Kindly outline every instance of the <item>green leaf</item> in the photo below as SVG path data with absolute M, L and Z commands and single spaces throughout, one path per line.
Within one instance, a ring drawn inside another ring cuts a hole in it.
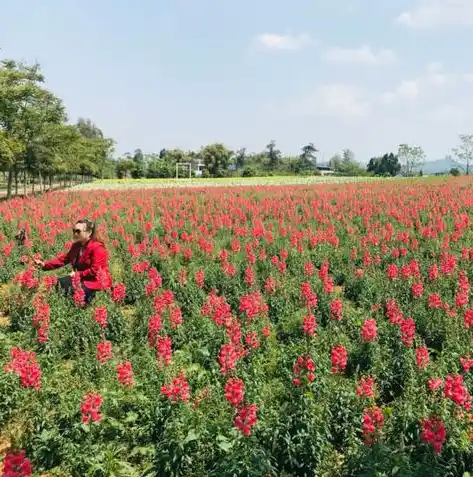
M 129 412 L 128 414 L 127 412 L 127 417 L 126 417 L 124 422 L 128 423 L 135 422 L 138 418 L 138 414 L 133 412 Z
M 88 424 L 82 423 L 81 426 L 82 430 L 86 433 L 89 433 L 90 431 L 90 426 Z
M 224 451 L 225 452 L 227 452 L 233 447 L 233 443 L 229 442 L 222 441 L 218 443 L 218 447 Z
M 194 429 L 190 429 L 188 434 L 185 440 L 184 439 L 184 443 L 187 443 L 198 439 L 199 437 L 199 433 L 198 435 Z
M 209 357 L 210 355 L 210 353 L 207 347 L 202 347 L 204 348 L 199 348 L 198 351 L 201 355 L 205 357 Z

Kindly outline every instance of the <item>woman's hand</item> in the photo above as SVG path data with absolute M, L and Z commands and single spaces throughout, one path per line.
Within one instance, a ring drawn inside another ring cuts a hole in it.
M 70 277 L 74 277 L 76 272 L 74 271 L 70 273 Z
M 33 261 L 35 266 L 42 268 L 44 267 L 45 263 L 43 260 L 39 259 L 34 259 Z

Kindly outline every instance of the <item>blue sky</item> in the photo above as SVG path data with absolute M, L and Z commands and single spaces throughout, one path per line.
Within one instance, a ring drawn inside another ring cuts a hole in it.
M 313 142 L 325 159 L 344 148 L 353 149 L 357 160 L 365 162 L 372 156 L 396 149 L 398 144 L 405 142 L 422 146 L 430 159 L 443 158 L 457 143 L 458 133 L 473 133 L 473 61 L 470 54 L 473 43 L 473 0 L 146 0 L 14 0 L 0 0 L 0 44 L 2 57 L 40 63 L 47 78 L 47 85 L 63 99 L 74 122 L 79 116 L 90 117 L 106 134 L 116 139 L 118 155 L 139 147 L 146 152 L 155 152 L 164 147 L 194 149 L 211 142 L 222 142 L 233 148 L 246 147 L 251 151 L 260 151 L 272 138 L 285 153 L 298 153 L 304 143 Z

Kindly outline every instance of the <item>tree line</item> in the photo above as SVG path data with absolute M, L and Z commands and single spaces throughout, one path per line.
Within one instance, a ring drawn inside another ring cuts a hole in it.
M 0 169 L 4 176 L 7 199 L 21 187 L 26 192 L 37 187 L 40 192 L 53 186 L 54 181 L 61 180 L 66 185 L 75 176 L 90 176 L 103 177 L 115 169 L 115 162 L 112 158 L 114 143 L 112 139 L 105 137 L 101 130 L 90 120 L 81 119 L 75 124 L 69 124 L 63 101 L 45 87 L 45 79 L 38 64 L 28 65 L 12 60 L 1 60 L 0 65 Z
M 299 155 L 295 156 L 283 155 L 273 139 L 260 153 L 248 153 L 245 147 L 234 152 L 221 143 L 206 145 L 199 151 L 185 151 L 181 149 L 163 149 L 158 153 L 145 153 L 139 148 L 133 154 L 127 153 L 116 161 L 115 173 L 118 178 L 175 178 L 177 169 L 181 177 L 186 177 L 189 169 L 179 170 L 179 164 L 204 164 L 202 177 L 222 177 L 237 175 L 245 177 L 271 175 L 316 175 L 321 173 L 322 166 L 330 168 L 335 174 L 343 176 L 414 176 L 423 174 L 422 168 L 426 160 L 426 156 L 421 146 L 400 144 L 396 152 L 388 152 L 381 156 L 371 158 L 366 166 L 356 161 L 354 152 L 346 148 L 339 154 L 335 154 L 325 163 L 321 163 L 317 154 L 319 152 L 312 142 L 303 146 Z M 454 175 L 470 174 L 473 162 L 473 135 L 459 135 L 460 145 L 453 150 L 456 158 L 446 157 L 453 166 L 448 172 Z

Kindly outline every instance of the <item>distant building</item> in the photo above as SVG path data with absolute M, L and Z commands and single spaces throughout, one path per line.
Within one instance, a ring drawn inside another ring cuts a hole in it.
M 201 177 L 203 172 L 204 167 L 205 169 L 205 164 L 199 159 L 192 159 L 191 164 L 192 170 L 194 173 L 195 177 Z
M 327 165 L 316 165 L 316 169 L 322 174 L 320 175 L 331 175 L 335 173 L 335 171 Z

